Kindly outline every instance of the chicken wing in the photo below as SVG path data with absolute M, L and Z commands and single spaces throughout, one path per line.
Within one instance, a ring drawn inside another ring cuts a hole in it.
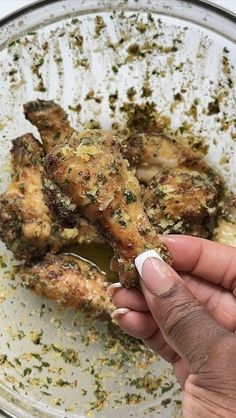
M 62 141 L 61 147 L 52 139 L 52 145 L 45 130 L 42 139 L 46 138 L 48 149 L 55 151 L 46 157 L 45 164 L 47 171 L 78 208 L 81 212 L 107 240 L 113 248 L 115 253 L 115 261 L 112 266 L 119 274 L 121 282 L 127 287 L 138 285 L 138 275 L 134 265 L 134 258 L 142 252 L 151 248 L 157 250 L 166 261 L 170 261 L 170 256 L 166 248 L 150 224 L 141 201 L 139 183 L 129 169 L 128 163 L 121 155 L 119 142 L 117 138 L 98 130 L 89 130 L 78 134 L 74 132 L 66 142 Z M 31 120 L 36 126 L 40 125 L 38 118 L 31 115 Z M 45 105 L 41 112 L 48 113 Z M 32 108 L 29 103 L 24 109 Z M 48 118 L 45 115 L 44 120 Z
M 88 262 L 79 259 L 69 255 L 54 255 L 50 254 L 41 261 L 26 267 L 22 266 L 19 268 L 18 273 L 25 286 L 33 291 L 38 295 L 51 299 L 65 306 L 74 308 L 89 313 L 93 316 L 108 320 L 112 311 L 112 305 L 106 292 L 108 285 L 105 279 L 105 275 L 98 271 L 96 267 Z
M 175 168 L 175 170 L 161 170 L 151 181 L 145 190 L 143 196 L 143 200 L 145 208 L 151 222 L 156 228 L 157 232 L 161 234 L 166 233 L 172 233 L 187 234 L 207 238 L 212 237 L 219 212 L 219 206 L 221 191 L 221 184 L 216 175 L 213 180 L 210 170 L 208 173 L 180 168 Z
M 73 133 L 74 129 L 70 126 L 66 112 L 58 105 L 52 101 L 37 100 L 28 103 L 24 105 L 24 113 L 26 118 L 34 125 L 36 125 L 40 133 L 46 153 L 52 152 L 57 146 L 61 146 L 62 143 L 66 143 Z
M 34 138 L 31 134 L 27 134 L 13 141 L 13 146 L 11 151 L 14 171 L 13 179 L 6 192 L 0 197 L 0 235 L 2 239 L 18 258 L 27 258 L 31 256 L 39 256 L 46 251 L 49 243 L 52 230 L 52 222 L 49 214 L 49 210 L 45 203 L 43 195 L 42 184 L 43 168 L 41 164 L 44 153 L 42 146 Z
M 209 172 L 209 166 L 206 164 L 201 155 L 173 139 L 165 135 L 153 135 L 142 133 L 135 133 L 122 141 L 122 153 L 126 159 L 127 158 L 131 165 L 136 167 L 136 176 L 142 183 L 148 184 L 155 175 L 162 169 L 166 169 L 175 170 L 175 168 L 185 168 L 192 169 L 196 171 L 205 172 Z
M 143 196 L 144 206 L 151 222 L 156 228 L 158 233 L 175 233 L 188 234 L 211 239 L 220 209 L 220 205 L 222 193 L 222 181 L 203 159 L 201 155 L 185 146 L 166 136 L 162 135 L 147 135 L 136 133 L 128 140 L 124 141 L 122 145 L 123 151 L 129 160 L 136 168 L 136 174 L 139 180 L 145 184 Z
M 45 155 L 42 145 L 30 134 L 27 134 L 14 140 L 11 152 L 13 165 L 13 178 L 6 192 L 0 196 L 0 237 L 13 252 L 17 259 L 29 259 L 41 256 L 46 253 L 49 249 L 56 252 L 64 246 L 71 244 L 95 241 L 100 243 L 100 238 L 91 227 L 88 226 L 87 222 L 79 217 L 69 199 L 62 195 L 60 189 L 47 179 L 42 164 L 42 160 Z

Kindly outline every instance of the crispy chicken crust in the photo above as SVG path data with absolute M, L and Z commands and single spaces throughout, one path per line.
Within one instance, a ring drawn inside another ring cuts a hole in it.
M 113 308 L 106 292 L 108 285 L 103 274 L 99 272 L 97 268 L 88 262 L 68 255 L 56 255 L 50 254 L 42 260 L 34 264 L 34 263 L 26 267 L 22 266 L 19 268 L 18 273 L 25 286 L 35 292 L 37 295 L 45 297 L 65 306 L 74 308 L 89 313 L 95 317 L 99 317 L 103 319 L 109 319 Z
M 191 171 L 181 168 L 177 168 L 174 170 L 161 170 L 151 181 L 149 185 L 145 190 L 143 196 L 143 202 L 150 220 L 160 234 L 167 233 L 174 233 L 187 234 L 207 238 L 211 238 L 213 234 L 219 211 L 219 204 L 221 193 L 221 183 L 217 177 L 212 178 L 211 172 L 207 173 L 196 171 Z

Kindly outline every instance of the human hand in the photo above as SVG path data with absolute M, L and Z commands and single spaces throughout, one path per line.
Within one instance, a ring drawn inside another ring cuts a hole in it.
M 161 261 L 155 258 L 150 258 L 145 261 L 141 269 L 142 277 L 140 281 L 143 293 L 136 289 L 126 290 L 117 284 L 110 286 L 110 291 L 113 295 L 113 302 L 117 308 L 113 315 L 120 327 L 130 335 L 142 339 L 144 343 L 165 359 L 173 364 L 175 373 L 183 389 L 183 418 L 189 418 L 202 417 L 207 418 L 224 417 L 236 417 L 236 338 L 235 334 L 236 326 L 236 249 L 198 238 L 182 236 L 167 236 L 163 238 L 173 257 L 173 268 L 178 271 L 179 275 L 171 268 Z

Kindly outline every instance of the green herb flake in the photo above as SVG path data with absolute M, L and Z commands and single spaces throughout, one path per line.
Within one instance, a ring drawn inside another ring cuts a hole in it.
M 68 106 L 69 110 L 76 111 L 74 112 L 79 112 L 83 109 L 82 108 L 81 104 L 76 104 L 78 105 L 70 105 Z
M 18 339 L 21 340 L 26 337 L 26 335 L 23 330 L 19 330 L 17 334 Z
M 60 132 L 56 132 L 53 137 L 55 141 L 56 140 L 59 140 L 61 136 L 61 133 Z
M 21 362 L 20 362 L 19 358 L 16 357 L 14 360 L 17 365 L 21 366 Z
M 59 379 L 56 383 L 56 385 L 61 387 L 70 386 L 71 384 L 67 381 L 65 381 L 61 379 Z
M 131 204 L 136 202 L 137 200 L 137 198 L 135 194 L 133 194 L 133 192 L 129 190 L 125 190 L 124 193 L 125 199 L 127 204 Z
M 135 98 L 134 97 L 137 93 L 137 92 L 134 87 L 132 87 L 128 89 L 127 92 L 127 96 L 130 101 L 131 101 Z
M 166 399 L 161 402 L 162 406 L 166 407 L 171 403 L 171 399 L 169 398 Z
M 161 379 L 156 378 L 155 376 L 150 373 L 146 373 L 143 377 L 141 377 L 134 379 L 130 381 L 130 385 L 133 386 L 138 389 L 142 389 L 146 391 L 148 394 L 152 394 L 158 390 L 161 384 Z
M 86 194 L 85 192 L 86 196 L 90 201 L 92 203 L 96 202 L 96 200 L 97 200 L 95 195 L 94 194 L 90 192 L 86 192 Z
M 27 367 L 27 368 L 24 369 L 23 374 L 25 376 L 30 375 L 32 373 L 32 369 Z
M 0 365 L 4 365 L 2 364 L 6 363 L 7 359 L 7 355 L 5 354 L 1 354 L 0 357 Z
M 113 73 L 117 74 L 118 72 L 118 67 L 115 65 L 113 65 L 112 68 Z
M 169 391 L 174 387 L 174 383 L 173 382 L 169 384 L 167 384 L 161 388 L 161 394 L 163 394 Z
M 23 193 L 25 192 L 25 184 L 23 183 L 22 182 L 19 186 L 20 191 Z
M 100 36 L 101 33 L 106 27 L 107 26 L 102 16 L 96 16 L 95 19 L 95 33 L 97 37 Z
M 87 390 L 83 389 L 81 389 L 81 394 L 82 396 L 86 396 L 87 394 Z
M 15 62 L 19 60 L 19 55 L 20 54 L 14 53 L 13 58 L 14 63 Z

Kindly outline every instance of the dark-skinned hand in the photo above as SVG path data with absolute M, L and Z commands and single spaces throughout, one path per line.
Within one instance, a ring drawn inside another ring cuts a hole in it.
M 118 284 L 112 285 L 110 289 L 116 309 L 113 314 L 122 330 L 133 336 L 143 340 L 145 344 L 172 364 L 178 380 L 183 389 L 183 418 L 213 418 L 220 417 L 225 418 L 236 417 L 236 254 L 236 249 L 216 243 L 202 239 L 185 236 L 167 236 L 163 238 L 173 257 L 174 262 L 172 268 L 156 257 L 151 257 L 144 259 L 138 256 L 136 263 L 140 273 L 140 280 L 142 292 L 136 289 L 126 290 Z

